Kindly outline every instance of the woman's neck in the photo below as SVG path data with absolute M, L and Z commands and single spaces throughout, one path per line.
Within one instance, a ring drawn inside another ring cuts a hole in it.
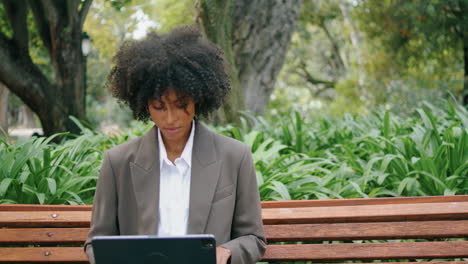
M 174 162 L 176 158 L 180 157 L 186 145 L 190 135 L 190 130 L 187 136 L 186 134 L 185 140 L 173 141 L 168 140 L 164 139 L 164 135 L 163 137 L 164 147 L 165 147 L 168 159 L 172 162 Z

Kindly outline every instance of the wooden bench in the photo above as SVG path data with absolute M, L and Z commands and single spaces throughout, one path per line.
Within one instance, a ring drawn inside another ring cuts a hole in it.
M 274 262 L 281 261 L 310 260 L 321 262 L 333 262 L 351 260 L 362 260 L 371 262 L 375 260 L 401 260 L 412 261 L 421 260 L 425 261 L 450 258 L 457 260 L 449 263 L 468 263 L 468 249 L 468 194 L 459 196 L 359 199 L 296 201 L 262 202 L 262 211 L 268 245 L 264 261 Z M 91 206 L 74 206 L 0 205 L 0 262 L 5 263 L 65 262 L 86 263 L 86 258 L 82 246 L 88 232 Z

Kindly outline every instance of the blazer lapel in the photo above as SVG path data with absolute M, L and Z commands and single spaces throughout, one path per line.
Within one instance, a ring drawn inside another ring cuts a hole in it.
M 211 204 L 216 188 L 219 176 L 221 166 L 221 162 L 217 158 L 214 142 L 214 134 L 197 121 L 196 124 L 194 142 L 192 153 L 192 166 L 190 192 L 189 213 L 187 233 L 190 234 L 201 234 L 205 232 L 208 216 L 210 212 Z
M 143 136 L 137 153 L 135 157 L 135 162 L 131 162 L 130 166 L 133 186 L 138 208 L 138 218 L 139 224 L 137 228 L 139 234 L 157 234 L 157 230 L 159 218 L 159 207 L 160 179 L 159 156 L 157 134 L 157 127 L 155 126 Z

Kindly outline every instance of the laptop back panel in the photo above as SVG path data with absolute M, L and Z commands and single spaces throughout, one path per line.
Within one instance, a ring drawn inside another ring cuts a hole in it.
M 175 264 L 184 264 L 195 263 L 216 264 L 216 246 L 214 237 L 211 235 L 186 235 L 188 236 L 176 237 L 138 236 L 97 236 L 92 241 L 96 264 L 126 264 L 153 263 L 164 264 L 168 263 Z

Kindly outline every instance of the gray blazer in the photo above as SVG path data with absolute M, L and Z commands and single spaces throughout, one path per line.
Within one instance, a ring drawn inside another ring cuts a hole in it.
M 196 121 L 192 161 L 188 227 L 187 234 L 214 234 L 218 246 L 230 249 L 232 253 L 231 264 L 254 263 L 263 256 L 265 249 L 265 240 L 261 215 L 260 200 L 250 147 L 238 141 L 212 132 Z M 91 227 L 84 247 L 90 261 L 94 264 L 94 256 L 90 239 L 97 235 L 148 235 L 157 234 L 159 199 L 159 155 L 157 135 L 157 126 L 142 136 L 110 149 L 105 153 L 98 181 L 92 212 Z

